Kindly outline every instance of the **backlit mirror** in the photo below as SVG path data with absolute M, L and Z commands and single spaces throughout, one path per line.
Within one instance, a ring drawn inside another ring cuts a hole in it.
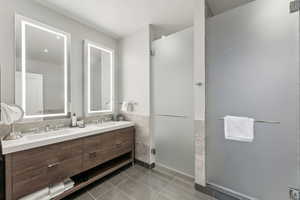
M 113 113 L 114 75 L 114 51 L 111 49 L 91 41 L 85 40 L 84 44 L 85 66 L 85 114 L 88 115 L 98 114 L 105 113 Z
M 15 83 L 15 103 L 23 108 L 24 112 L 24 118 L 40 118 L 60 116 L 68 116 L 68 77 L 69 55 L 69 51 L 70 35 L 57 29 L 16 14 L 16 60 Z

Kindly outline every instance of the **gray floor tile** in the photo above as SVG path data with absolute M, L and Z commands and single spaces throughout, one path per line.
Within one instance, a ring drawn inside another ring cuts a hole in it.
M 149 186 L 153 189 L 157 191 L 158 191 L 165 187 L 173 178 L 173 177 L 166 175 L 154 171 L 150 171 L 143 176 L 138 178 L 137 181 L 143 182 L 145 184 Z
M 127 172 L 122 172 L 112 177 L 108 180 L 109 182 L 116 186 L 120 184 L 122 182 L 128 180 L 129 176 L 125 173 Z
M 114 190 L 108 192 L 96 199 L 99 200 L 133 200 L 133 199 L 128 197 L 128 196 L 118 189 L 116 188 L 114 188 Z
M 174 174 L 166 173 L 164 171 L 150 170 L 136 165 L 116 175 L 109 178 L 104 181 L 97 184 L 94 184 L 85 190 L 78 194 L 69 197 L 65 200 L 217 200 L 205 194 L 199 192 L 194 189 L 194 181 L 187 179 L 182 179 L 182 177 L 174 176 Z
M 136 200 L 154 200 L 157 195 L 157 192 L 150 187 L 145 184 L 138 182 L 134 180 L 128 180 L 123 182 L 117 187 L 124 192 L 129 196 Z
M 146 168 L 136 164 L 132 167 L 131 168 L 134 168 L 138 170 L 146 172 L 150 170 Z M 130 169 L 130 168 L 129 169 Z
M 176 178 L 181 179 L 186 182 L 192 183 L 194 185 L 195 180 L 194 179 L 194 178 L 186 176 L 187 175 L 183 175 L 178 173 L 178 174 L 175 175 L 175 177 L 178 177 Z
M 104 194 L 113 190 L 114 188 L 113 184 L 112 184 L 108 181 L 104 181 L 106 182 L 100 183 L 99 184 L 94 186 L 90 189 L 88 191 L 94 198 L 98 198 L 98 197 L 103 195 Z
M 170 174 L 159 171 L 154 170 L 150 170 L 150 173 L 155 174 L 153 175 L 159 176 L 165 179 L 170 180 L 174 179 L 174 176 Z
M 177 173 L 161 166 L 160 165 L 156 165 L 154 169 L 153 170 L 161 172 L 165 174 L 169 174 L 171 176 L 175 176 Z
M 160 194 L 154 199 L 157 200 L 175 200 L 175 199 L 171 199 L 167 197 L 162 194 Z M 178 199 L 178 200 L 179 200 L 180 199 Z M 176 200 L 177 200 L 177 199 L 176 199 Z
M 129 177 L 134 179 L 135 180 L 142 177 L 142 176 L 146 175 L 146 174 L 149 170 L 145 168 L 141 167 L 137 165 L 134 165 L 136 166 L 129 168 L 130 169 L 126 170 L 126 173 Z
M 199 192 L 195 190 L 193 184 L 190 182 L 182 181 L 184 180 L 176 178 L 169 184 L 165 187 L 161 193 L 163 195 L 171 199 L 175 199 L 190 200 L 214 200 L 214 198 L 207 195 Z
M 86 192 L 82 194 L 71 199 L 76 200 L 95 200 Z

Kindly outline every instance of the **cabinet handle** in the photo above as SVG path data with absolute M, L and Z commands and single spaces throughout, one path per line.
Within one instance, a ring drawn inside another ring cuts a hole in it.
M 50 164 L 49 163 L 48 168 L 52 168 L 59 165 L 61 163 L 59 162 L 55 162 L 57 163 Z
M 117 144 L 116 142 L 116 146 L 121 146 L 122 144 L 122 142 L 118 142 Z

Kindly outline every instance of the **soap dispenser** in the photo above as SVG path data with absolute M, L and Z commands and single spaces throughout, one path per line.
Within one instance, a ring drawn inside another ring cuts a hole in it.
M 75 113 L 74 112 L 71 118 L 71 127 L 76 127 L 77 125 L 77 117 Z

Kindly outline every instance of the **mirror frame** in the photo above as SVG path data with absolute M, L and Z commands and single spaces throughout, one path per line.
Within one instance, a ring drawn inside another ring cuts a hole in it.
M 84 40 L 84 92 L 84 112 L 86 117 L 98 115 L 112 114 L 114 113 L 115 105 L 115 54 L 115 50 L 98 43 L 88 40 Z M 111 82 L 110 86 L 111 98 L 111 109 L 107 110 L 91 111 L 90 106 L 91 91 L 90 76 L 90 48 L 95 48 L 99 50 L 104 51 L 110 54 L 111 58 L 110 57 L 111 63 L 110 70 L 111 78 L 110 82 Z
M 70 118 L 70 106 L 71 102 L 70 85 L 70 63 L 71 39 L 71 35 L 68 33 L 48 25 L 24 16 L 15 13 L 15 60 L 14 85 L 15 83 L 16 70 L 18 65 L 17 58 L 17 54 L 18 50 L 17 48 L 18 34 L 21 39 L 21 63 L 22 85 L 22 105 L 20 105 L 24 111 L 24 121 L 29 120 L 39 120 L 43 119 L 45 120 L 49 119 L 62 118 Z M 25 32 L 26 26 L 30 26 L 47 32 L 61 36 L 64 40 L 64 112 L 62 113 L 49 114 L 35 115 L 26 115 L 26 98 L 23 97 L 26 93 L 26 60 L 25 62 L 26 49 L 25 45 L 26 45 L 24 38 L 26 37 Z M 16 104 L 16 96 L 14 92 L 14 101 Z M 20 30 L 20 33 L 17 32 Z

